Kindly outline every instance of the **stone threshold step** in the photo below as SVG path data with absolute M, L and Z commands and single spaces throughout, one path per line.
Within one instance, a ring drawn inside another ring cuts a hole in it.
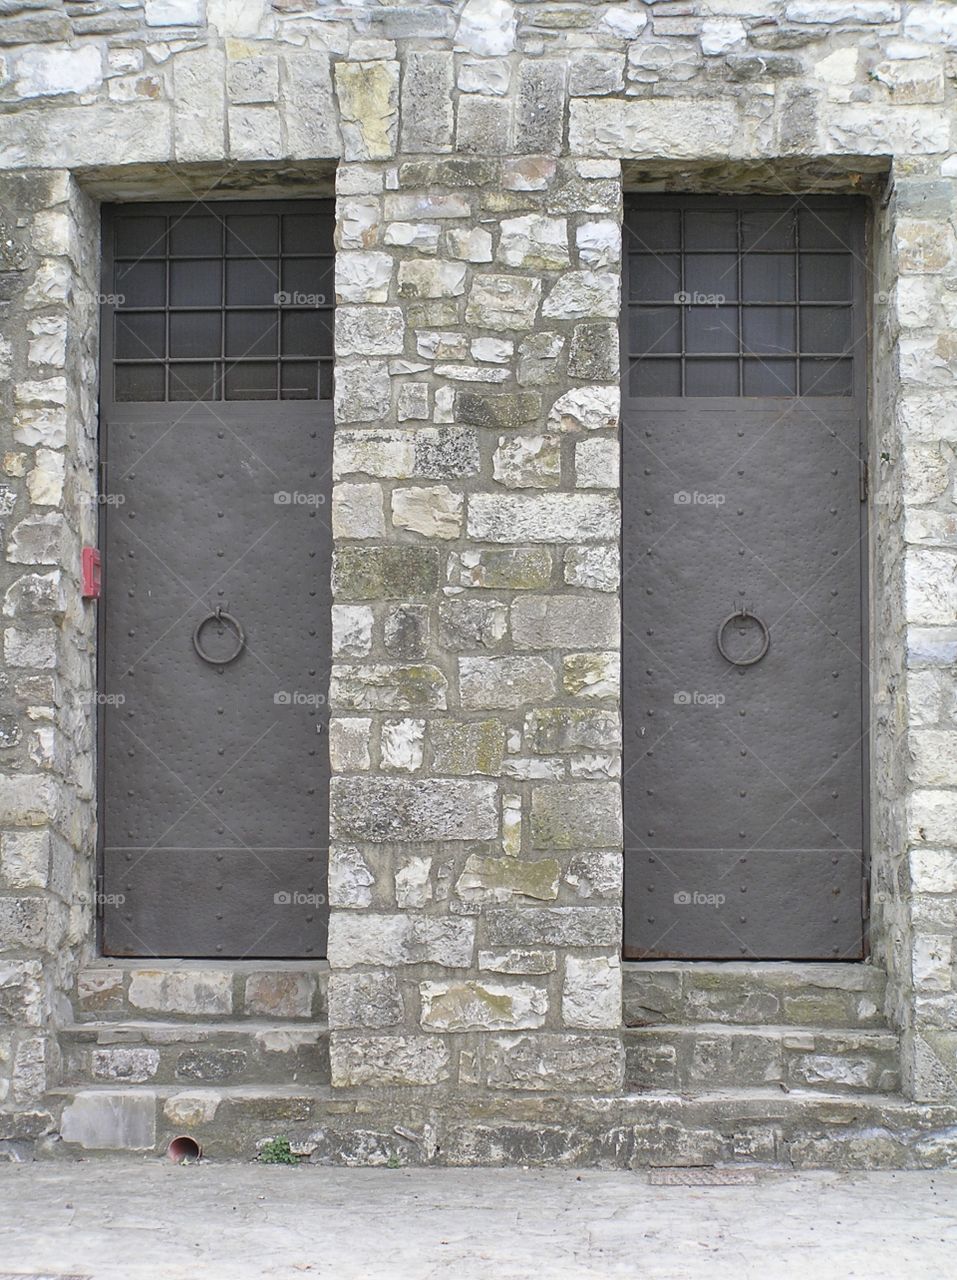
M 765 962 L 628 961 L 622 965 L 624 1020 L 627 1026 L 712 1022 L 733 1024 L 808 1025 L 843 1027 L 881 1027 L 884 1023 L 883 1009 L 886 974 L 875 966 L 864 964 Z
M 157 961 L 104 959 L 90 964 L 80 971 L 74 996 L 74 1015 L 77 1022 L 111 1020 L 174 1019 L 181 1022 L 242 1017 L 309 1022 L 325 1018 L 328 969 L 327 962 L 237 961 Z
M 437 1102 L 431 1091 L 391 1090 L 380 1096 L 343 1096 L 339 1090 L 237 1087 L 218 1089 L 60 1089 L 46 1099 L 54 1112 L 63 1106 L 62 1141 L 51 1135 L 41 1141 L 39 1155 L 72 1158 L 133 1152 L 161 1157 L 173 1135 L 192 1134 L 210 1159 L 252 1159 L 265 1139 L 287 1137 L 294 1152 L 322 1164 L 383 1166 L 387 1164 L 568 1166 L 618 1168 L 731 1164 L 810 1168 L 937 1168 L 953 1161 L 957 1108 L 914 1104 L 898 1096 L 809 1093 L 787 1095 L 774 1088 L 708 1091 L 691 1098 L 661 1091 L 606 1098 L 549 1095 L 483 1098 L 451 1091 Z
M 63 1077 L 65 1084 L 97 1083 L 128 1084 L 221 1085 L 234 1083 L 320 1085 L 330 1082 L 328 1032 L 325 1023 L 226 1022 L 220 1023 L 165 1023 L 144 1021 L 84 1023 L 63 1028 L 59 1034 L 63 1057 Z
M 893 1093 L 900 1088 L 898 1035 L 888 1030 L 698 1024 L 681 1026 L 655 1026 L 626 1029 L 623 1036 L 626 1053 L 626 1079 L 629 1086 L 692 1093 L 715 1087 L 758 1087 L 772 1083 L 790 1089 Z
M 839 1043 L 892 1047 L 898 1043 L 898 1034 L 887 1027 L 843 1027 L 765 1023 L 751 1024 L 735 1024 L 701 1021 L 692 1023 L 647 1025 L 638 1027 L 624 1027 L 623 1034 L 628 1038 L 639 1039 L 669 1036 L 678 1039 L 696 1039 L 705 1036 L 728 1040 L 755 1038 L 771 1041 L 786 1041 L 794 1047 L 809 1047 L 811 1041 L 818 1040 Z
M 85 1021 L 60 1027 L 59 1036 L 80 1040 L 98 1040 L 102 1043 L 118 1043 L 142 1039 L 152 1043 L 176 1042 L 220 1036 L 259 1036 L 272 1033 L 303 1037 L 310 1034 L 328 1032 L 328 1025 L 323 1021 L 285 1021 L 249 1018 L 217 1021 L 193 1022 L 153 1019 L 140 1019 Z

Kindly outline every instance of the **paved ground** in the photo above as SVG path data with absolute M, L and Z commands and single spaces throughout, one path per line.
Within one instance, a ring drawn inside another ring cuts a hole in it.
M 437 1280 L 576 1280 L 594 1277 L 628 1277 L 632 1280 L 854 1280 L 934 1280 L 957 1273 L 957 1173 L 762 1174 L 751 1184 L 702 1187 L 650 1185 L 647 1173 L 497 1170 L 355 1170 L 237 1165 L 184 1167 L 119 1159 L 0 1167 L 0 1280 L 10 1277 L 92 1277 L 96 1280 L 308 1280 L 313 1277 Z

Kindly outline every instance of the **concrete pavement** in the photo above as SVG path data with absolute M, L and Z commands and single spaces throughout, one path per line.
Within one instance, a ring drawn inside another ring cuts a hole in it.
M 953 1275 L 957 1253 L 957 1171 L 853 1174 L 766 1172 L 749 1182 L 712 1186 L 653 1185 L 646 1170 L 632 1173 L 562 1170 L 293 1168 L 244 1164 L 181 1166 L 150 1160 L 100 1159 L 0 1166 L 0 1276 L 87 1277 L 97 1280 L 284 1280 L 392 1278 L 419 1280 L 583 1280 L 594 1277 L 628 1277 L 632 1280 L 799 1280 L 921 1280 Z

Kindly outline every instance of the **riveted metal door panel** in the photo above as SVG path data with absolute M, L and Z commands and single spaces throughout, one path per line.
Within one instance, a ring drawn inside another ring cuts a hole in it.
M 201 957 L 319 957 L 325 953 L 328 783 L 326 704 L 331 643 L 328 502 L 332 433 L 330 406 L 315 396 L 321 381 L 314 367 L 295 385 L 278 354 L 251 367 L 230 351 L 227 329 L 234 313 L 227 303 L 218 313 L 223 337 L 211 375 L 187 365 L 182 386 L 205 386 L 208 399 L 168 397 L 180 371 L 170 369 L 170 338 L 138 353 L 133 400 L 106 394 L 101 424 L 104 591 L 100 604 L 101 860 L 102 946 L 108 955 Z M 106 391 L 130 385 L 115 338 L 129 316 L 121 307 L 104 344 Z M 236 208 L 237 228 L 255 251 L 256 215 L 269 206 Z M 258 340 L 249 318 L 262 314 L 242 297 L 246 341 Z M 186 305 L 164 318 L 168 334 L 195 312 Z M 311 394 L 282 399 L 283 380 Z M 195 305 L 213 306 L 200 278 Z M 146 334 L 142 310 L 132 310 L 133 324 Z M 256 252 L 235 256 L 259 271 Z M 177 219 L 161 210 L 170 240 Z M 170 276 L 177 258 L 171 253 L 162 266 Z
M 632 957 L 858 959 L 863 952 L 862 876 L 865 847 L 862 600 L 861 407 L 858 395 L 741 396 L 742 384 L 752 377 L 741 305 L 732 324 L 737 368 L 709 370 L 695 363 L 694 333 L 715 322 L 713 301 L 705 315 L 680 319 L 692 340 L 674 356 L 688 367 L 667 372 L 698 389 L 727 377 L 729 395 L 631 396 L 624 414 L 624 647 L 626 871 L 625 953 Z M 802 377 L 800 350 L 790 353 L 795 383 Z M 731 207 L 731 223 L 742 214 L 757 205 L 744 201 Z M 698 252 L 707 223 L 694 229 Z

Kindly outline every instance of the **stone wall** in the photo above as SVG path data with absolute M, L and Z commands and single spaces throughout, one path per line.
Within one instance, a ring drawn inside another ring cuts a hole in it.
M 890 1013 L 905 1033 L 904 1077 L 911 1096 L 932 1101 L 957 1095 L 957 835 L 955 436 L 955 81 L 957 5 L 876 0 L 665 0 L 661 3 L 317 3 L 313 0 L 53 0 L 1 6 L 0 123 L 3 409 L 4 643 L 0 895 L 0 1087 L 10 1108 L 36 1099 L 77 962 L 92 953 L 93 610 L 78 599 L 78 547 L 94 539 L 96 200 L 282 188 L 311 165 L 338 160 L 335 633 L 330 1023 L 336 1084 L 614 1092 L 620 1088 L 619 999 L 620 816 L 618 682 L 617 323 L 622 181 L 677 190 L 877 190 L 872 239 L 872 620 L 874 956 L 889 972 Z
M 81 954 L 90 953 L 94 914 L 94 795 L 95 657 L 93 611 L 80 599 L 80 546 L 96 541 L 96 384 L 98 293 L 95 259 L 88 247 L 98 237 L 96 206 L 76 188 L 67 172 L 19 172 L 0 174 L 3 335 L 0 346 L 3 375 L 3 475 L 0 485 L 4 554 L 2 583 L 3 671 L 0 680 L 3 777 L 0 792 L 0 1103 L 15 1107 L 34 1104 L 57 1078 L 58 1051 L 55 1031 Z

